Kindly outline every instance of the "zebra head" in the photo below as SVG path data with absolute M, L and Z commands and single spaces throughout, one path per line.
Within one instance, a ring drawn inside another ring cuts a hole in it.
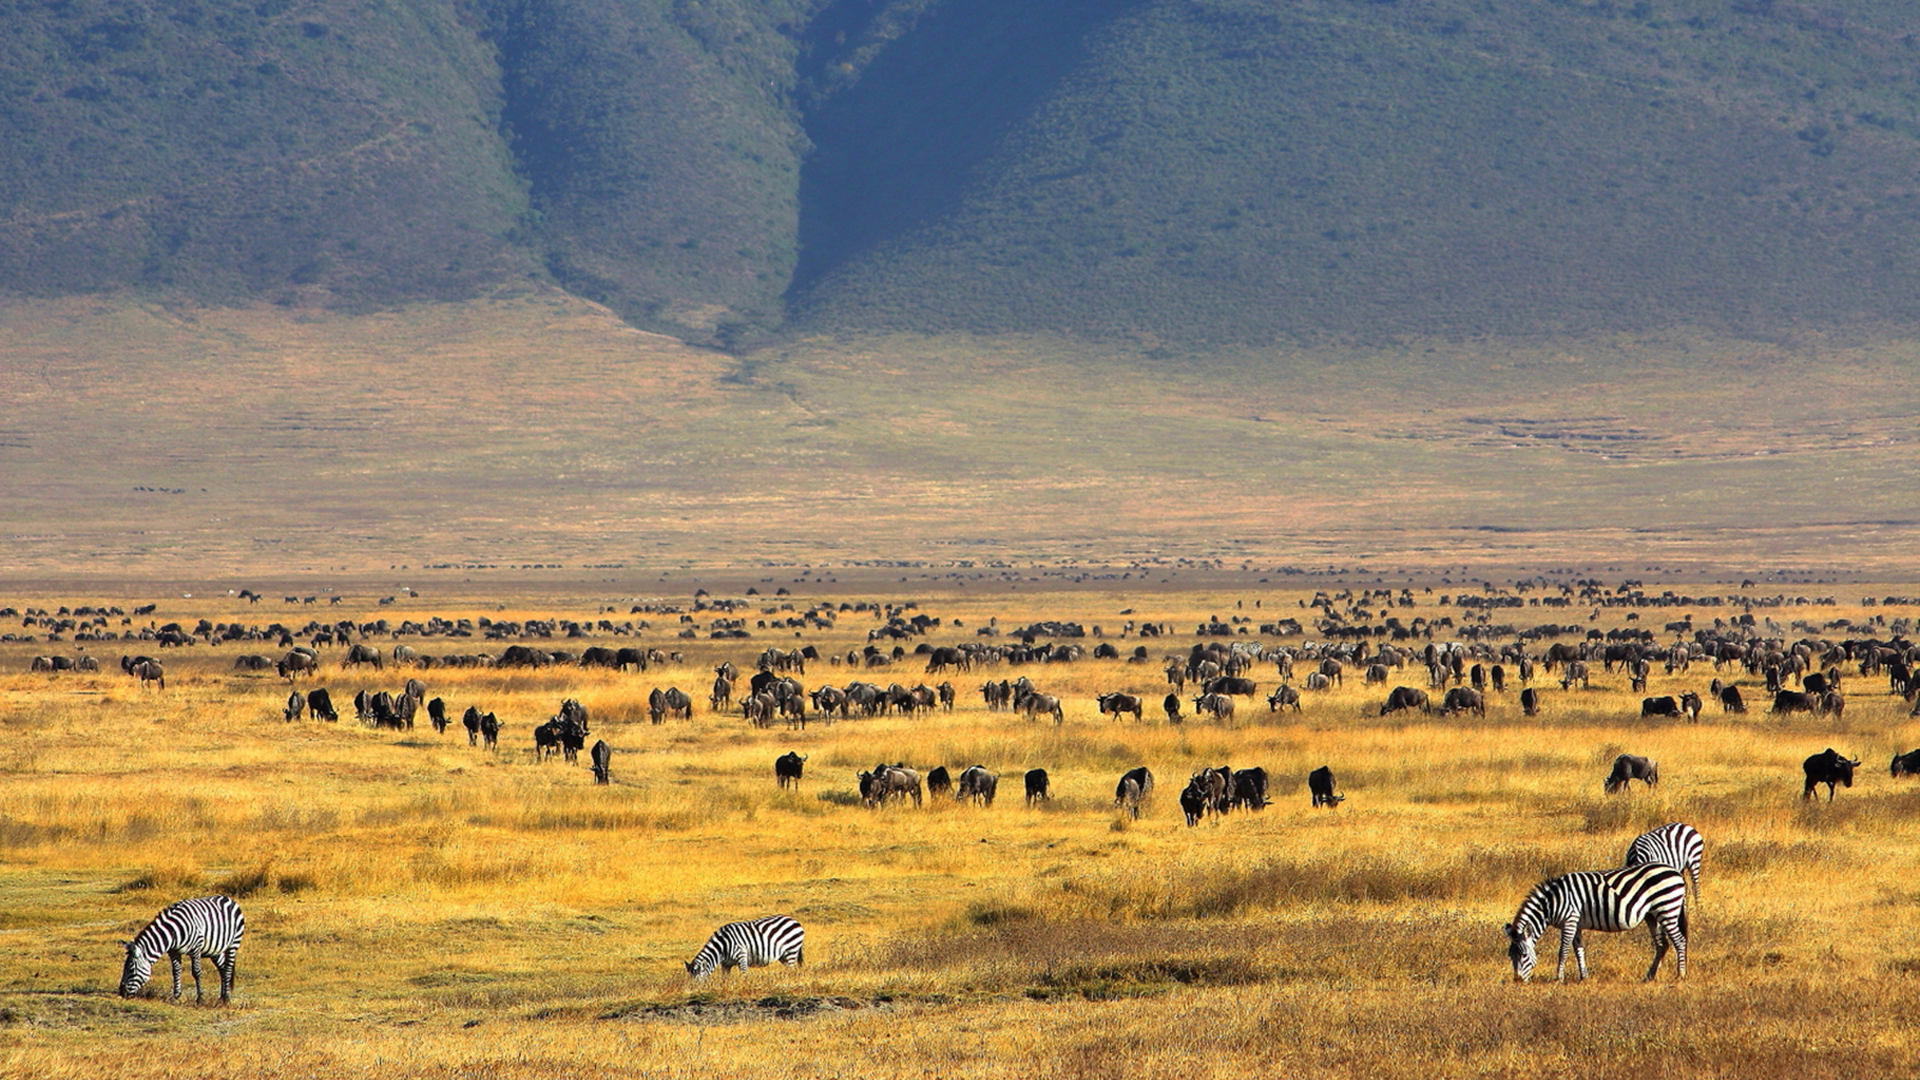
M 150 978 L 152 959 L 136 946 L 136 941 L 122 941 L 126 954 L 118 991 L 121 997 L 130 998 L 138 994 Z
M 714 961 L 707 958 L 707 954 L 704 952 L 692 961 L 685 962 L 685 967 L 690 978 L 698 980 L 707 978 L 716 966 Z
M 1515 982 L 1525 982 L 1529 980 L 1537 961 L 1536 942 L 1534 937 L 1524 933 L 1513 923 L 1504 925 L 1504 930 L 1509 940 L 1508 955 L 1514 971 Z

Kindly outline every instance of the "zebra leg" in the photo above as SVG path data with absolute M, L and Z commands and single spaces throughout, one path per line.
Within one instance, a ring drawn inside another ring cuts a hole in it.
M 1584 939 L 1576 927 L 1573 940 L 1573 946 L 1580 978 L 1583 982 L 1588 976 L 1588 970 L 1585 956 Z
M 1556 971 L 1556 981 L 1564 983 L 1564 973 L 1569 951 L 1575 948 L 1578 932 L 1577 924 L 1570 924 L 1563 927 Z M 1584 979 L 1584 958 L 1580 960 L 1582 975 Z
M 181 953 L 176 949 L 169 953 L 171 964 L 172 986 L 172 1000 L 179 1001 L 181 994 Z
M 223 958 L 224 962 L 218 964 L 222 978 L 221 1001 L 224 1005 L 230 1002 L 231 991 L 235 982 L 237 963 L 237 949 L 228 951 Z
M 202 1003 L 204 999 L 201 980 L 200 959 L 199 954 L 189 954 L 189 962 L 196 991 L 196 1003 Z

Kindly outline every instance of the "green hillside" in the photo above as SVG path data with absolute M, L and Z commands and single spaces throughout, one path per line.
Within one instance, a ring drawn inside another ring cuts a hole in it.
M 0 292 L 44 296 L 103 290 L 353 308 L 479 294 L 533 277 L 607 304 L 638 326 L 740 347 L 779 329 L 1046 332 L 1219 343 L 1428 334 L 1547 334 L 1680 325 L 1748 333 L 1804 324 L 1906 326 L 1920 320 L 1920 46 L 1907 4 L 1865 0 L 1815 5 L 1766 0 L 1424 0 L 1051 0 L 375 0 L 69 0 L 53 5 L 0 0 Z

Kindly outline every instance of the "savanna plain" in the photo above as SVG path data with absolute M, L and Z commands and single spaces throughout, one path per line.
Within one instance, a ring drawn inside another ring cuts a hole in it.
M 1262 660 L 1232 722 L 1163 719 L 1164 663 L 1204 639 L 1294 648 L 1318 639 L 1316 590 L 1344 617 L 1370 586 L 1221 574 L 1183 586 L 1151 580 L 846 581 L 786 576 L 697 595 L 653 583 L 460 581 L 408 593 L 343 588 L 339 605 L 244 601 L 222 589 L 148 596 L 136 589 L 12 592 L 14 641 L 0 644 L 0 1074 L 41 1077 L 1121 1076 L 1502 1076 L 1611 1072 L 1756 1077 L 1911 1075 L 1916 1054 L 1915 781 L 1888 777 L 1889 756 L 1920 746 L 1920 724 L 1885 679 L 1844 664 L 1842 717 L 1769 716 L 1761 677 L 1708 664 L 1652 672 L 1648 695 L 1704 692 L 1715 675 L 1743 687 L 1751 712 L 1643 719 L 1626 674 L 1596 664 L 1586 690 L 1540 673 L 1541 715 L 1524 717 L 1513 684 L 1480 715 L 1379 714 L 1390 685 L 1427 686 L 1420 665 L 1306 694 L 1299 713 L 1267 710 L 1278 669 Z M 1530 886 L 1553 873 L 1618 866 L 1633 835 L 1670 820 L 1693 823 L 1707 839 L 1686 978 L 1641 982 L 1651 950 L 1645 931 L 1590 935 L 1588 981 L 1544 979 L 1513 984 L 1501 930 Z M 1563 626 L 1528 649 L 1631 626 L 1670 644 L 1685 615 L 1701 630 L 1751 611 L 1762 636 L 1834 642 L 1910 631 L 1912 586 L 1715 584 L 1659 585 L 1703 603 L 1665 608 L 1524 606 L 1490 611 L 1493 627 Z M 283 719 L 287 681 L 234 666 L 240 654 L 282 654 L 273 642 L 47 641 L 27 611 L 120 606 L 103 629 L 387 621 L 384 670 L 343 667 L 344 646 L 322 647 L 318 677 L 342 707 L 339 722 Z M 955 684 L 953 710 L 757 728 L 707 702 L 715 665 L 806 644 L 819 650 L 802 683 Z M 142 997 L 119 998 L 120 945 L 172 900 L 217 892 L 236 897 L 249 921 L 232 1005 L 170 1003 L 164 959 Z M 720 923 L 777 912 L 807 928 L 806 963 L 690 982 L 683 967 Z M 998 771 L 998 802 L 861 806 L 855 774 L 880 762 Z M 391 650 L 496 654 L 509 643 L 563 651 L 638 645 L 680 655 L 646 670 L 394 667 Z M 929 675 L 918 644 L 1005 643 L 1038 619 L 1081 623 L 1083 658 Z M 1218 764 L 1269 771 L 1272 805 L 1186 824 L 1175 796 L 1193 771 Z M 612 783 L 533 751 L 532 731 L 571 697 L 588 707 L 593 738 L 613 746 Z M 358 689 L 397 691 L 412 676 L 457 719 L 447 732 L 374 730 L 347 703 Z M 1433 582 L 1372 613 L 1464 642 L 1479 613 L 1447 601 L 1485 589 Z M 985 708 L 981 683 L 1024 675 L 1065 702 L 1061 724 Z M 1802 801 L 1801 759 L 1830 746 L 1865 762 L 1834 800 Z M 845 664 L 894 615 L 937 619 L 886 667 Z M 1657 759 L 1661 784 L 1607 796 L 1600 781 L 1621 752 Z M 483 622 L 577 621 L 579 638 L 485 640 Z M 1114 806 L 1119 774 L 1145 764 L 1158 785 L 1137 821 Z M 500 717 L 498 751 L 471 746 L 456 717 L 470 704 Z M 693 718 L 650 722 L 648 692 L 674 685 L 696 699 Z M 1309 806 L 1306 773 L 1330 765 L 1347 800 L 1334 811 Z M 1146 698 L 1145 720 L 1100 716 L 1094 695 L 1121 689 Z M 390 629 L 435 618 L 474 626 L 474 638 L 396 637 Z M 164 660 L 164 690 L 123 675 L 117 658 L 141 652 Z M 101 658 L 100 673 L 30 672 L 36 654 Z M 789 749 L 807 757 L 799 787 L 776 788 L 772 760 Z M 1028 806 L 1019 779 L 1031 767 L 1050 772 L 1052 799 Z M 1262 634 L 1281 618 L 1299 619 L 1304 634 Z M 750 638 L 713 637 L 737 618 Z

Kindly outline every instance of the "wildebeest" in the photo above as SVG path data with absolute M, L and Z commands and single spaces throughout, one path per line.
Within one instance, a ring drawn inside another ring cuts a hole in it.
M 1529 686 L 1523 688 L 1520 694 L 1519 701 L 1526 716 L 1537 716 L 1539 711 L 1539 695 L 1535 688 Z
M 1030 806 L 1038 801 L 1051 799 L 1049 777 L 1045 769 L 1037 768 L 1026 771 L 1024 781 L 1026 802 Z
M 663 694 L 663 703 L 665 714 L 678 719 L 691 719 L 693 707 L 692 699 L 686 692 L 676 687 L 668 687 Z
M 147 656 L 128 657 L 123 655 L 119 661 L 124 672 L 138 679 L 142 687 L 151 682 L 157 682 L 160 689 L 165 690 L 164 667 L 159 661 Z
M 1484 695 L 1479 691 L 1466 687 L 1456 687 L 1447 691 L 1441 710 L 1442 714 L 1449 715 L 1457 712 L 1468 711 L 1484 717 L 1486 713 Z
M 1182 791 L 1179 800 L 1188 827 L 1196 826 L 1212 803 L 1208 788 L 1201 776 L 1196 775 Z
M 592 763 L 592 769 L 596 784 L 605 785 L 610 783 L 610 764 L 612 749 L 604 740 L 597 740 L 590 751 L 590 759 Z
M 1683 714 L 1678 700 L 1670 695 L 1656 697 L 1648 697 L 1643 699 L 1640 715 L 1642 719 L 1650 717 L 1678 717 Z
M 881 765 L 871 772 L 860 774 L 862 796 L 868 806 L 876 808 L 893 798 L 903 799 L 910 794 L 916 807 L 921 805 L 923 798 L 921 780 L 917 772 L 902 765 Z
M 987 806 L 992 806 L 997 792 L 997 775 L 977 764 L 962 771 L 955 785 L 955 797 L 957 801 L 971 800 Z
M 1236 705 L 1230 696 L 1222 694 L 1206 694 L 1194 699 L 1195 715 L 1208 714 L 1221 721 L 1232 721 Z
M 1588 665 L 1584 661 L 1570 660 L 1564 666 L 1561 680 L 1562 690 L 1570 690 L 1572 685 L 1577 682 L 1585 689 L 1590 688 L 1590 673 Z
M 1301 696 L 1298 690 L 1292 686 L 1283 684 L 1272 691 L 1267 700 L 1270 712 L 1275 712 L 1286 707 L 1290 706 L 1298 713 L 1302 711 Z
M 444 700 L 438 696 L 425 703 L 430 722 L 437 734 L 444 734 L 449 722 L 446 712 Z
M 313 689 L 307 693 L 307 703 L 309 713 L 314 719 L 337 723 L 338 715 L 328 690 L 322 687 Z
M 1308 785 L 1312 798 L 1311 806 L 1318 807 L 1336 808 L 1346 797 L 1335 793 L 1336 780 L 1329 767 L 1324 765 L 1310 772 L 1308 779 Z
M 462 721 L 464 727 L 468 733 L 470 746 L 476 746 L 481 727 L 482 715 L 476 706 L 469 706 L 464 713 Z
M 292 681 L 300 674 L 317 672 L 318 660 L 316 655 L 302 649 L 293 649 L 274 665 L 279 676 Z
M 1780 690 L 1775 695 L 1769 713 L 1777 715 L 1787 715 L 1798 712 L 1814 713 L 1818 705 L 1818 699 L 1813 695 L 1802 692 Z
M 1027 694 L 1018 707 L 1025 715 L 1029 722 L 1033 721 L 1038 714 L 1051 714 L 1057 724 L 1063 723 L 1064 718 L 1061 702 L 1056 696 L 1038 693 Z
M 1367 685 L 1379 684 L 1384 685 L 1390 677 L 1390 670 L 1385 663 L 1372 663 L 1364 670 L 1364 680 Z
M 1724 712 L 1744 714 L 1747 710 L 1741 693 L 1737 685 L 1727 685 L 1720 689 L 1716 696 Z
M 803 775 L 804 763 L 808 758 L 790 750 L 775 760 L 774 767 L 777 784 L 779 788 L 797 787 Z
M 1140 698 L 1134 695 L 1116 692 L 1099 694 L 1097 698 L 1098 711 L 1103 715 L 1112 714 L 1116 719 L 1124 713 L 1132 713 L 1137 721 L 1143 719 L 1143 706 Z
M 1304 680 L 1304 686 L 1306 690 L 1318 691 L 1330 689 L 1332 683 L 1329 677 L 1316 671 L 1307 674 Z
M 1245 769 L 1232 772 L 1229 800 L 1231 807 L 1261 811 L 1268 805 L 1267 795 L 1268 777 L 1263 767 Z
M 1819 696 L 1816 706 L 1816 714 L 1823 716 L 1832 716 L 1837 719 L 1843 718 L 1845 706 L 1844 696 L 1837 690 L 1829 690 Z
M 1334 683 L 1344 685 L 1343 673 L 1344 665 L 1337 659 L 1329 657 L 1320 662 L 1318 673 Z
M 1812 799 L 1817 784 L 1824 783 L 1829 787 L 1829 802 L 1833 800 L 1835 784 L 1851 788 L 1853 772 L 1861 763 L 1857 760 L 1849 760 L 1829 747 L 1821 753 L 1810 756 L 1803 763 L 1805 778 L 1803 800 Z
M 1893 778 L 1905 775 L 1920 775 L 1920 748 L 1905 754 L 1897 754 L 1891 759 L 1890 774 Z
M 364 644 L 355 644 L 350 647 L 346 655 L 341 661 L 342 667 L 355 666 L 362 664 L 370 664 L 378 670 L 384 669 L 384 659 L 382 654 L 377 648 Z
M 1209 681 L 1203 685 L 1203 693 L 1252 697 L 1257 694 L 1257 685 L 1253 680 L 1240 677 L 1222 675 Z
M 1116 789 L 1116 805 L 1128 810 L 1135 819 L 1139 817 L 1141 803 L 1150 796 L 1154 785 L 1153 775 L 1147 767 L 1141 766 L 1124 773 Z
M 1181 723 L 1183 718 L 1181 713 L 1182 701 L 1177 692 L 1169 692 L 1163 700 L 1163 710 L 1169 723 L 1174 724 Z
M 1679 696 L 1679 703 L 1681 711 L 1687 718 L 1689 722 L 1696 722 L 1702 709 L 1702 702 L 1699 696 L 1691 691 L 1684 691 Z
M 301 718 L 306 710 L 307 699 L 297 690 L 290 693 L 283 714 L 285 720 L 290 722 Z
M 494 713 L 489 712 L 482 715 L 479 719 L 479 729 L 484 747 L 490 750 L 497 749 L 500 726 Z
M 1610 794 L 1629 788 L 1632 780 L 1639 779 L 1651 787 L 1658 785 L 1658 763 L 1644 756 L 1621 754 L 1615 759 L 1611 772 L 1603 784 L 1603 790 Z
M 1382 706 L 1379 715 L 1383 717 L 1393 713 L 1417 708 L 1424 713 L 1431 713 L 1430 697 L 1426 691 L 1406 686 L 1398 686 L 1391 691 L 1386 701 Z
M 925 781 L 927 794 L 929 798 L 949 793 L 952 788 L 952 779 L 948 769 L 942 765 L 933 768 L 927 773 Z

